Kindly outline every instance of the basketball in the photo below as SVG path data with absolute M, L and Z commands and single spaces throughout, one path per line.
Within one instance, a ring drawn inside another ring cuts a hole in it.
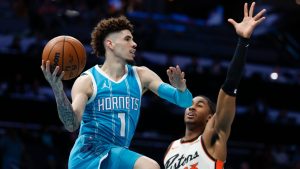
M 57 65 L 59 68 L 58 76 L 63 70 L 65 73 L 63 77 L 62 80 L 69 80 L 74 78 L 78 76 L 83 70 L 86 64 L 86 52 L 84 47 L 82 43 L 77 39 L 71 36 L 61 35 L 63 36 L 58 36 L 50 40 L 45 46 L 43 50 L 42 57 L 44 61 L 50 60 L 50 71 L 53 72 Z

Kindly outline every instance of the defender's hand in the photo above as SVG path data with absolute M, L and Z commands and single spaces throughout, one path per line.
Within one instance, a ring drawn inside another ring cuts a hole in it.
M 261 10 L 260 12 L 253 17 L 254 10 L 255 6 L 255 2 L 252 2 L 249 12 L 248 9 L 248 5 L 246 2 L 244 5 L 244 17 L 242 22 L 238 23 L 234 20 L 230 18 L 228 21 L 229 22 L 234 26 L 236 31 L 239 36 L 246 38 L 250 38 L 251 35 L 255 27 L 261 23 L 265 18 L 264 16 L 263 16 L 266 11 L 265 9 Z

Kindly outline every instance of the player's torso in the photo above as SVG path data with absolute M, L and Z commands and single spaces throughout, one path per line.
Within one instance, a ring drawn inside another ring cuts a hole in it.
M 127 65 L 127 72 L 119 81 L 115 81 L 110 78 L 97 66 L 94 67 L 87 71 L 87 72 L 93 79 L 94 92 L 91 98 L 90 98 L 83 114 L 80 133 L 83 134 L 93 134 L 97 139 L 97 137 L 105 144 L 113 143 L 114 144 L 127 147 L 129 145 L 134 133 L 139 117 L 141 101 L 141 88 L 138 76 L 133 67 Z
M 223 162 L 214 159 L 208 155 L 205 149 L 201 140 L 201 136 L 195 140 L 190 142 L 182 143 L 181 144 L 180 139 L 173 142 L 166 155 L 164 159 L 164 165 L 165 169 L 222 169 L 223 167 Z

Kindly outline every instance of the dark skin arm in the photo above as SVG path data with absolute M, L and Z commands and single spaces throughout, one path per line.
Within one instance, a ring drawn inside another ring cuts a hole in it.
M 227 142 L 230 134 L 231 128 L 232 123 L 234 119 L 236 110 L 236 96 L 231 96 L 226 93 L 221 89 L 220 90 L 218 96 L 216 108 L 216 112 L 209 120 L 203 133 L 204 144 L 208 151 L 211 156 L 217 159 L 225 161 L 227 156 Z M 245 38 L 249 38 L 257 25 L 258 25 L 265 19 L 264 14 L 266 10 L 264 9 L 254 16 L 253 17 L 255 5 L 253 1 L 248 11 L 248 5 L 249 4 L 245 3 L 244 8 L 244 17 L 242 22 L 238 23 L 232 19 L 228 19 L 228 22 L 233 25 L 238 36 Z

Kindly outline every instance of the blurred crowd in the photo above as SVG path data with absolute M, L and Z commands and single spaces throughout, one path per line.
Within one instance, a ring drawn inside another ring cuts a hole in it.
M 182 10 L 189 7 L 178 1 L 140 0 L 18 0 L 11 1 L 0 0 L 0 55 L 1 59 L 0 68 L 3 73 L 0 78 L 0 97 L 2 108 L 0 124 L 0 163 L 3 169 L 32 169 L 36 168 L 55 169 L 66 168 L 69 151 L 76 137 L 76 133 L 69 133 L 64 130 L 57 116 L 52 91 L 43 77 L 40 67 L 43 47 L 49 39 L 59 35 L 66 34 L 76 37 L 84 43 L 88 53 L 87 68 L 102 61 L 91 55 L 89 44 L 91 30 L 98 20 L 104 17 L 124 14 L 131 18 L 136 26 L 135 37 L 138 43 L 137 64 L 149 67 L 167 81 L 166 70 L 168 66 L 179 64 L 185 72 L 188 86 L 194 95 L 203 94 L 215 100 L 219 88 L 224 80 L 229 56 L 233 51 L 235 36 L 225 36 L 216 40 L 216 35 L 205 34 L 212 44 L 219 40 L 224 50 L 215 52 L 224 53 L 224 56 L 217 57 L 208 53 L 197 54 L 196 49 L 187 46 L 183 46 L 186 50 L 176 51 L 177 47 L 171 46 L 179 44 L 164 44 L 153 35 L 157 34 L 176 39 L 180 42 L 188 42 L 183 38 L 192 38 L 194 33 L 203 36 L 206 32 L 225 29 L 224 24 L 224 17 L 231 15 L 223 1 L 197 2 L 203 10 L 187 13 L 191 16 L 183 15 L 178 7 L 173 4 L 182 5 Z M 297 137 L 300 127 L 300 109 L 297 98 L 300 91 L 299 51 L 298 42 L 294 40 L 292 34 L 276 34 L 274 39 L 274 30 L 261 30 L 254 41 L 275 43 L 283 46 L 276 62 L 260 64 L 253 58 L 247 66 L 238 97 L 237 114 L 234 122 L 228 150 L 228 158 L 226 168 L 231 169 L 300 169 L 300 141 Z M 162 158 L 169 142 L 175 138 L 182 136 L 184 128 L 182 116 L 183 110 L 160 100 L 156 96 L 146 93 L 141 111 L 140 124 L 132 144 L 132 148 L 153 158 L 162 164 Z M 73 80 L 64 82 L 69 97 Z M 228 43 L 233 45 L 229 45 L 228 54 L 225 47 Z M 273 16 L 274 22 L 269 24 L 276 23 L 277 16 Z M 252 46 L 260 46 L 265 43 L 259 43 Z M 162 125 L 152 125 L 154 121 Z M 192 35 L 184 34 L 191 31 Z M 195 52 L 183 53 L 190 50 Z

